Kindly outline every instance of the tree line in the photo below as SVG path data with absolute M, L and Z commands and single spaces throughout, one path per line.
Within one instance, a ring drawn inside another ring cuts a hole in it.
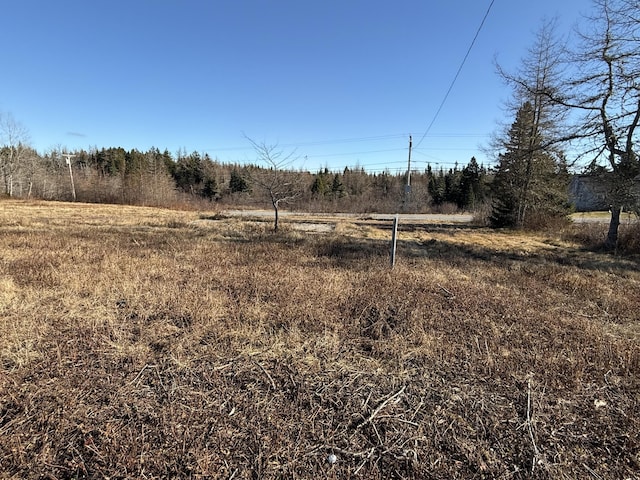
M 170 206 L 208 202 L 237 205 L 262 205 L 270 200 L 261 185 L 261 178 L 268 178 L 273 172 L 272 166 L 256 164 L 246 165 L 221 163 L 206 153 L 179 151 L 174 154 L 154 148 L 144 151 L 114 147 L 69 152 L 55 149 L 41 155 L 22 141 L 13 145 L 5 145 L 0 149 L 1 169 L 5 196 L 71 201 L 75 189 L 75 199 L 85 202 Z M 406 174 L 395 174 L 385 171 L 370 173 L 358 166 L 335 171 L 325 168 L 312 173 L 278 168 L 295 182 L 297 207 L 314 211 L 393 212 L 400 210 L 418 212 L 444 209 L 448 211 L 473 210 L 486 203 L 489 197 L 491 172 L 472 158 L 466 166 L 435 170 L 429 165 L 422 171 L 411 171 L 411 191 L 406 194 Z

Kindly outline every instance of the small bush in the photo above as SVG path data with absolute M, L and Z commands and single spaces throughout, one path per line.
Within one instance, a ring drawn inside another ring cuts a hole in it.
M 606 237 L 607 229 L 607 225 L 600 223 L 577 223 L 565 230 L 562 236 L 563 240 L 571 241 L 579 244 L 588 249 L 594 249 L 598 248 L 603 244 Z
M 618 250 L 626 254 L 640 254 L 640 223 L 632 223 L 634 224 L 620 226 L 618 244 Z
M 524 226 L 525 229 L 531 231 L 540 231 L 554 233 L 561 232 L 571 224 L 571 220 L 566 215 L 555 215 L 544 212 L 534 212 L 527 216 Z
M 459 210 L 457 204 L 450 202 L 444 202 L 441 204 L 433 206 L 433 213 L 442 214 L 453 214 L 458 213 Z
M 181 220 L 172 219 L 172 220 L 167 221 L 167 228 L 178 229 L 186 228 L 190 225 L 186 222 Z
M 609 226 L 609 222 L 585 222 L 583 223 L 575 223 L 561 230 L 561 237 L 565 240 L 571 241 L 579 244 L 586 249 L 591 250 L 601 250 L 606 240 Z M 636 222 L 632 223 L 621 223 L 619 227 L 617 252 L 627 255 L 633 255 L 640 254 L 640 223 Z

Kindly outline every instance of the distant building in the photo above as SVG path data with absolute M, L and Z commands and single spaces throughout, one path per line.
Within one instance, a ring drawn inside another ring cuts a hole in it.
M 571 180 L 569 187 L 569 200 L 577 212 L 596 211 L 608 210 L 610 205 L 607 199 L 607 176 L 597 175 L 574 175 Z M 638 199 L 640 199 L 640 176 L 635 179 L 635 185 L 632 189 L 632 194 Z M 625 210 L 631 209 L 632 205 L 626 205 Z M 636 209 L 638 203 L 636 201 Z
M 569 187 L 569 200 L 577 212 L 608 210 L 609 206 L 606 200 L 606 187 L 601 177 L 586 175 L 574 175 L 571 180 Z

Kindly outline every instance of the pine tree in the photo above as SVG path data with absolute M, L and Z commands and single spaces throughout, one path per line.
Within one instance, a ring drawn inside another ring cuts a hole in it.
M 311 187 L 311 191 L 315 196 L 320 197 L 324 196 L 330 192 L 329 178 L 329 171 L 325 167 L 325 170 L 318 172 L 315 177 L 313 183 Z
M 204 182 L 202 192 L 202 196 L 210 200 L 217 200 L 219 192 L 218 187 L 217 181 L 215 175 L 207 177 Z
M 333 178 L 332 186 L 331 187 L 331 191 L 332 195 L 336 198 L 341 198 L 345 196 L 345 188 L 342 182 L 338 173 L 336 173 Z
M 554 217 L 565 215 L 568 211 L 566 166 L 562 155 L 545 146 L 541 132 L 537 127 L 534 108 L 530 102 L 525 102 L 516 114 L 516 118 L 509 131 L 505 143 L 505 152 L 500 154 L 492 186 L 493 200 L 490 222 L 494 227 L 525 227 L 529 213 L 535 212 L 540 216 Z
M 229 189 L 231 193 L 237 193 L 249 191 L 249 187 L 247 182 L 243 175 L 239 172 L 237 168 L 234 168 L 231 172 L 230 176 L 229 185 Z
M 460 181 L 460 194 L 458 207 L 465 208 L 475 209 L 477 205 L 483 202 L 485 198 L 484 183 L 485 172 L 483 168 L 479 166 L 475 157 L 472 157 L 468 165 L 463 168 Z

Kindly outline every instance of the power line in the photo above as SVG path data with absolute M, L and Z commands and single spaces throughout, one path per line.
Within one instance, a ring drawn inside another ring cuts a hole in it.
M 455 75 L 448 88 L 434 116 L 414 148 L 417 150 L 429 133 L 445 104 L 473 48 L 494 4 L 495 0 L 491 1 Z M 279 145 L 286 148 L 327 145 L 368 141 L 368 142 L 401 138 L 406 138 L 409 134 L 387 134 L 383 135 L 364 137 L 358 137 L 332 140 L 300 142 Z M 313 155 L 313 158 L 333 157 L 351 155 L 363 155 L 368 154 L 401 151 L 405 148 L 396 149 L 374 150 L 359 152 L 334 153 L 317 155 Z M 483 137 L 487 135 L 463 134 L 440 134 L 433 137 Z M 204 151 L 240 151 L 247 150 L 247 147 L 227 147 L 229 148 L 208 149 Z M 438 149 L 441 150 L 466 150 L 464 149 Z
M 277 146 L 283 148 L 292 148 L 310 146 L 314 146 L 361 142 L 369 142 L 403 138 L 406 138 L 409 134 L 407 133 L 400 133 L 396 134 L 388 134 L 372 136 L 322 140 L 316 140 L 295 142 L 283 143 L 285 144 L 276 143 Z M 208 148 L 203 151 L 207 152 L 214 151 L 233 151 L 252 150 L 252 147 L 248 146 L 232 146 L 234 147 L 212 148 Z
M 359 157 L 366 157 L 372 155 L 406 151 L 408 147 L 404 145 L 393 148 L 375 148 L 370 150 L 340 151 L 336 152 L 326 151 L 317 154 L 312 151 L 304 155 L 303 165 L 307 166 L 317 161 L 321 162 L 325 159 L 344 157 L 339 162 L 343 166 L 339 167 L 334 165 L 330 170 L 335 171 L 342 171 L 345 167 L 361 169 L 367 172 L 379 172 L 387 170 L 400 173 L 405 170 L 399 166 L 405 164 L 405 160 L 386 160 L 382 162 L 363 162 Z M 293 142 L 277 144 L 277 148 L 286 148 L 309 147 L 311 151 L 318 147 L 343 144 L 368 142 L 372 144 L 380 142 L 396 144 L 401 138 L 403 143 L 410 134 L 403 133 L 399 134 L 383 134 L 379 135 L 310 141 Z M 414 148 L 415 153 L 427 158 L 426 162 L 439 166 L 446 165 L 454 165 L 460 161 L 444 161 L 426 152 L 445 151 L 475 151 L 475 148 L 464 148 L 457 146 L 456 147 Z M 461 139 L 470 138 L 486 138 L 490 134 L 482 133 L 465 133 L 446 132 L 427 135 L 431 138 L 441 138 L 446 139 L 457 138 Z M 200 151 L 205 152 L 213 152 L 217 153 L 230 152 L 252 151 L 251 146 L 212 148 Z
M 417 144 L 416 148 L 420 145 L 432 127 L 439 115 L 461 72 L 472 49 L 487 18 L 490 12 L 495 0 L 491 0 L 491 1 L 487 10 L 465 55 L 447 91 L 434 116 L 420 140 Z
M 357 160 L 353 162 L 349 162 L 344 165 L 329 167 L 327 168 L 332 172 L 344 170 L 345 167 L 351 169 L 361 169 L 367 172 L 392 171 L 405 174 L 407 170 L 405 161 L 366 162 L 362 162 Z M 448 166 L 463 165 L 463 162 L 455 161 L 448 161 L 440 159 L 436 157 L 433 157 L 424 163 L 441 166 Z M 422 169 L 412 166 L 411 171 L 416 173 Z M 312 172 L 310 168 L 308 172 Z
M 391 134 L 375 136 L 350 138 L 333 140 L 327 140 L 300 142 L 279 145 L 282 147 L 296 147 L 307 146 L 326 145 L 346 143 L 364 142 L 394 139 L 400 138 L 404 138 L 408 135 L 404 133 L 402 134 Z
M 384 153 L 402 151 L 406 149 L 400 148 L 396 148 L 392 149 L 386 149 L 363 151 L 355 152 L 333 153 L 322 154 L 312 155 L 307 155 L 311 158 L 334 157 L 343 156 L 364 155 L 378 153 Z
M 287 148 L 291 148 L 311 146 L 319 146 L 363 142 L 371 142 L 396 139 L 402 139 L 403 143 L 411 133 L 402 133 L 400 134 L 388 134 L 375 136 L 346 138 L 340 139 L 318 140 L 296 142 L 292 142 L 284 144 L 278 144 L 278 147 Z M 491 135 L 487 133 L 441 133 L 429 135 L 430 138 L 485 138 Z M 220 148 L 214 147 L 202 149 L 201 152 L 218 152 L 239 151 L 252 150 L 251 146 L 232 146 Z M 398 150 L 406 150 L 406 147 L 395 149 Z M 351 154 L 354 152 L 348 152 L 344 154 Z M 338 154 L 330 154 L 333 155 L 340 155 Z

